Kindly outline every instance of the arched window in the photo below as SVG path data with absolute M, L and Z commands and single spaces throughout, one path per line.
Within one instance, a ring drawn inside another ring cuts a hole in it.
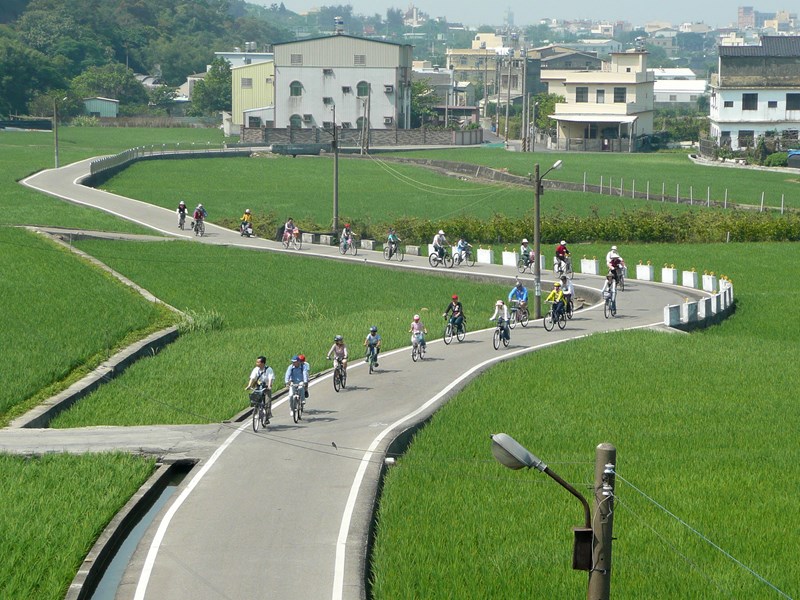
M 297 97 L 302 96 L 302 92 L 303 88 L 301 81 L 293 81 L 290 85 L 290 96 Z
M 290 127 L 294 129 L 298 129 L 302 128 L 302 124 L 303 120 L 302 115 L 295 114 L 290 117 Z
M 362 81 L 357 84 L 357 96 L 361 97 L 365 97 L 369 95 L 370 86 L 368 82 Z
M 357 129 L 361 130 L 364 128 L 365 122 L 366 121 L 364 117 L 358 117 L 356 124 Z

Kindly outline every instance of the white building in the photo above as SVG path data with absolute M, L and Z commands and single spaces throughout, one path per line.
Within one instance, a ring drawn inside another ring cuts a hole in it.
M 706 94 L 708 89 L 708 82 L 704 80 L 657 80 L 654 83 L 655 104 L 657 108 L 668 108 L 673 107 L 677 108 L 683 106 L 696 108 L 698 99 Z
M 275 103 L 274 122 L 276 128 L 297 128 L 330 127 L 334 121 L 344 129 L 353 128 L 389 129 L 410 127 L 412 46 L 408 45 L 360 38 L 346 34 L 274 44 L 275 84 Z
M 719 46 L 718 73 L 712 76 L 710 106 L 710 135 L 721 146 L 729 145 L 734 150 L 753 145 L 757 138 L 769 132 L 775 132 L 785 137 L 797 137 L 800 130 L 800 37 L 776 36 L 764 36 L 759 46 Z

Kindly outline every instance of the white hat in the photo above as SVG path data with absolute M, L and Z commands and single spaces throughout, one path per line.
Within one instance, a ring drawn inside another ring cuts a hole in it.
M 565 240 L 561 240 L 560 244 L 562 245 L 566 245 L 567 242 Z
M 444 235 L 444 231 L 440 229 L 438 232 L 439 235 Z
M 523 238 L 521 243 L 526 244 L 524 243 L 528 243 L 528 239 L 527 238 Z
M 617 250 L 617 246 L 615 245 L 614 244 L 611 248 L 612 251 L 616 251 Z
M 496 302 L 496 306 L 503 306 L 503 304 L 504 304 L 502 300 L 497 300 Z
M 413 317 L 413 321 L 414 320 L 416 321 L 420 319 L 420 316 L 417 314 L 416 313 Z

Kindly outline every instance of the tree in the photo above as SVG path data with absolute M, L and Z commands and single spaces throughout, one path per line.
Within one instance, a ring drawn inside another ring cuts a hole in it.
M 165 85 L 161 85 L 154 88 L 148 92 L 149 100 L 149 106 L 165 111 L 169 116 L 171 113 L 177 93 L 175 89 Z
M 192 105 L 189 111 L 192 116 L 210 115 L 222 111 L 230 111 L 232 106 L 232 81 L 230 65 L 224 58 L 216 57 L 212 63 L 204 79 L 196 82 L 192 95 Z
M 39 52 L 30 48 L 11 36 L 7 37 L 0 30 L 0 114 L 24 114 L 27 110 L 27 105 L 38 90 L 45 90 L 58 86 L 64 86 L 64 80 L 52 66 L 46 56 Z
M 546 132 L 551 135 L 556 127 L 556 121 L 548 116 L 555 113 L 555 104 L 565 102 L 565 97 L 555 94 L 548 94 L 542 93 L 536 95 L 534 99 L 536 104 L 535 125 L 538 131 Z
M 147 94 L 145 89 L 135 77 L 133 71 L 120 64 L 112 63 L 99 67 L 91 67 L 73 79 L 71 83 L 71 88 L 74 94 L 82 98 L 98 96 L 119 100 L 120 104 L 142 104 L 147 102 Z
M 431 120 L 435 113 L 432 107 L 441 100 L 435 94 L 433 89 L 430 85 L 430 80 L 425 79 L 423 80 L 412 81 L 411 88 L 411 123 L 412 127 L 420 127 L 426 122 Z

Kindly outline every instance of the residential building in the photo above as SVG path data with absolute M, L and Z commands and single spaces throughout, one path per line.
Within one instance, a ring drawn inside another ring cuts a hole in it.
M 100 118 L 115 118 L 118 116 L 119 104 L 119 100 L 102 97 L 93 97 L 83 99 L 86 114 Z
M 243 124 L 247 127 L 274 127 L 274 101 L 275 97 L 274 78 L 274 60 L 264 61 L 231 68 L 232 94 L 232 109 L 231 120 L 233 129 L 240 128 Z
M 548 92 L 565 96 L 566 102 L 555 104 L 555 113 L 549 116 L 557 122 L 557 136 L 553 146 L 562 150 L 599 150 L 632 152 L 637 148 L 637 139 L 653 133 L 654 91 L 654 74 L 647 70 L 647 52 L 612 53 L 611 61 L 606 63 L 601 71 L 542 71 L 542 78 L 548 85 Z
M 472 49 L 476 50 L 483 49 L 492 49 L 505 47 L 504 36 L 492 33 L 477 33 L 472 42 Z
M 697 108 L 700 97 L 706 95 L 708 90 L 708 82 L 704 80 L 658 79 L 654 82 L 654 106 L 656 109 L 671 108 Z
M 334 121 L 343 128 L 401 129 L 410 127 L 411 109 L 411 75 L 412 49 L 410 45 L 366 39 L 343 34 L 275 44 L 275 127 L 302 129 L 318 127 L 331 128 Z
M 666 80 L 696 80 L 698 75 L 690 68 L 659 68 L 648 69 L 654 73 L 655 81 Z
M 598 55 L 610 55 L 614 53 L 622 52 L 622 43 L 612 39 L 582 39 L 577 42 L 565 43 L 560 44 L 561 46 L 585 53 L 594 53 Z
M 242 52 L 238 47 L 232 51 L 218 52 L 214 52 L 215 58 L 224 58 L 230 64 L 231 68 L 263 62 L 272 61 L 274 57 L 272 52 L 256 52 L 248 51 Z M 255 48 L 255 43 L 250 41 L 251 46 Z
M 601 70 L 603 62 L 595 53 L 589 53 L 581 52 L 557 45 L 553 45 L 534 49 L 540 56 L 541 70 Z
M 758 137 L 774 132 L 784 137 L 797 138 L 800 130 L 800 37 L 780 36 L 763 36 L 759 46 L 719 46 L 718 73 L 712 75 L 710 106 L 710 136 L 721 146 L 729 146 L 734 150 L 753 145 Z

